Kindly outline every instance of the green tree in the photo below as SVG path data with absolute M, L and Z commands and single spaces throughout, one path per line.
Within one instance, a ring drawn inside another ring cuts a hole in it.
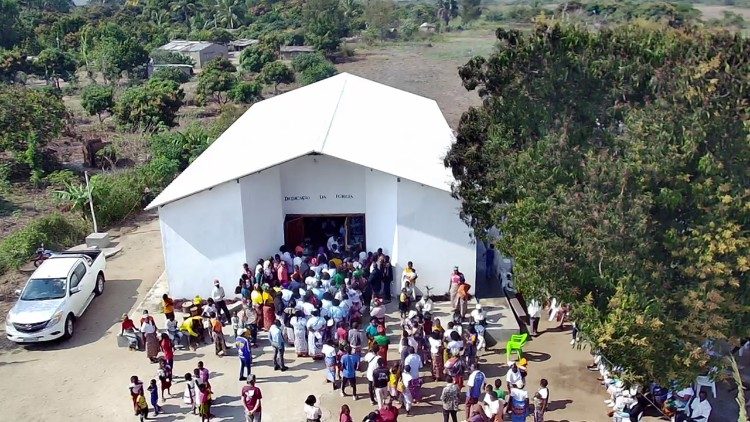
M 227 59 L 221 58 L 217 58 L 208 62 L 198 77 L 197 95 L 203 101 L 212 96 L 219 104 L 226 102 L 229 98 L 225 95 L 237 83 L 236 68 Z
M 310 67 L 316 65 L 329 61 L 320 53 L 315 53 L 306 53 L 298 55 L 293 58 L 291 63 L 292 69 L 296 72 L 301 72 Z
M 17 49 L 7 50 L 0 48 L 0 82 L 15 82 L 20 71 L 28 73 L 31 69 L 26 54 Z
M 162 126 L 170 127 L 175 125 L 178 110 L 183 105 L 184 91 L 173 81 L 158 79 L 151 79 L 146 84 L 129 88 L 122 94 L 116 103 L 114 113 L 119 123 L 129 129 L 140 129 L 146 131 L 153 131 L 158 129 Z
M 306 30 L 305 36 L 309 43 L 318 49 L 325 52 L 330 53 L 336 50 L 340 43 L 340 39 L 346 32 L 348 25 L 348 20 L 344 13 L 339 0 L 308 0 L 305 4 L 303 8 L 302 22 Z
M 481 4 L 481 0 L 461 0 L 461 13 L 462 22 L 466 23 L 471 22 L 479 18 L 482 12 Z
M 164 79 L 173 81 L 180 84 L 190 81 L 190 76 L 182 69 L 175 67 L 157 67 L 151 76 L 152 79 Z
M 114 23 L 110 23 L 98 29 L 98 38 L 92 43 L 95 47 L 92 53 L 97 69 L 102 72 L 103 76 L 110 82 L 116 82 L 124 71 L 130 73 L 136 69 L 145 65 L 149 60 L 148 53 L 139 41 L 125 33 L 121 27 Z
M 0 47 L 11 49 L 22 39 L 22 33 L 20 19 L 20 8 L 18 2 L 14 0 L 0 0 Z
M 459 8 L 457 0 L 438 0 L 437 4 L 438 8 L 437 12 L 437 16 L 444 24 L 448 29 L 450 20 L 458 16 L 459 12 Z
M 276 51 L 271 49 L 264 45 L 253 45 L 244 49 L 240 55 L 239 61 L 242 69 L 249 72 L 260 72 L 263 67 L 268 63 L 275 61 L 278 57 Z
M 255 81 L 250 82 L 244 81 L 238 81 L 228 93 L 228 97 L 233 101 L 237 103 L 241 103 L 250 104 L 260 99 L 263 85 Z
M 111 113 L 114 106 L 114 102 L 113 91 L 111 87 L 92 84 L 83 89 L 82 96 L 82 107 L 91 115 L 97 115 L 100 123 L 103 121 L 102 117 L 102 113 L 107 112 Z
M 368 29 L 378 32 L 377 33 L 380 39 L 386 39 L 391 29 L 397 26 L 398 18 L 395 4 L 393 0 L 371 0 L 365 4 L 364 16 L 367 23 Z
M 242 3 L 238 0 L 214 0 L 210 7 L 212 11 L 212 18 L 206 22 L 206 27 L 223 28 L 234 29 L 241 24 L 241 9 Z
M 43 149 L 49 140 L 57 136 L 63 128 L 67 114 L 65 107 L 60 97 L 44 90 L 36 90 L 14 85 L 0 84 L 0 129 L 0 148 L 10 153 L 17 158 L 22 154 L 29 150 L 29 140 L 32 139 L 35 144 L 31 151 Z
M 750 272 L 750 154 L 747 94 L 750 84 L 750 41 L 736 35 L 642 23 L 597 30 L 542 21 L 530 35 L 500 28 L 498 50 L 489 58 L 475 57 L 459 70 L 466 89 L 477 90 L 484 104 L 463 114 L 456 141 L 446 159 L 457 181 L 455 194 L 463 200 L 463 215 L 478 231 L 494 225 L 501 230 L 500 249 L 515 258 L 514 279 L 526 298 L 554 297 L 574 305 L 573 315 L 585 339 L 612 361 L 623 367 L 627 377 L 640 382 L 655 380 L 666 386 L 673 379 L 688 385 L 710 366 L 724 367 L 727 363 L 711 356 L 702 346 L 707 339 L 737 344 L 750 330 Z
M 302 85 L 308 85 L 330 77 L 336 75 L 337 71 L 334 65 L 328 61 L 313 64 L 313 65 L 306 68 L 300 73 L 299 80 Z
M 50 48 L 40 52 L 35 63 L 41 74 L 47 81 L 51 80 L 56 88 L 60 89 L 60 79 L 67 80 L 71 79 L 74 75 L 77 68 L 77 64 L 73 55 L 58 48 Z
M 152 51 L 149 56 L 153 61 L 154 64 L 186 64 L 190 65 L 195 66 L 195 61 L 190 57 L 176 52 L 159 49 L 157 48 Z
M 280 61 L 277 61 L 266 64 L 263 68 L 259 76 L 266 84 L 274 84 L 274 93 L 278 93 L 278 84 L 288 84 L 295 81 L 295 76 L 293 70 L 286 64 Z

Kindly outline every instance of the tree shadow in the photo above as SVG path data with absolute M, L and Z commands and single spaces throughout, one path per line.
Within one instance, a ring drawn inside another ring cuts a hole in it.
M 569 399 L 565 399 L 563 400 L 554 400 L 549 402 L 547 407 L 547 411 L 552 412 L 550 411 L 561 410 L 567 408 L 567 405 L 573 403 L 573 401 Z
M 256 382 L 260 383 L 261 382 L 286 383 L 292 383 L 300 381 L 308 378 L 308 375 L 297 376 L 291 375 L 286 375 L 282 376 L 276 376 L 260 377 L 256 377 Z M 357 386 L 360 387 L 360 385 Z

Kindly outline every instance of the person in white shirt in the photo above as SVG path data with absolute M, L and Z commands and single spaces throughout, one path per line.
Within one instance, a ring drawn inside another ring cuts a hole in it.
M 482 405 L 484 411 L 487 418 L 491 421 L 502 420 L 502 413 L 501 413 L 505 406 L 504 400 L 498 398 L 494 390 L 492 385 L 486 383 L 485 388 L 485 396 Z M 496 419 L 499 414 L 500 419 Z
M 225 299 L 225 292 L 218 279 L 214 280 L 214 287 L 211 296 L 213 300 L 217 310 L 217 315 L 223 322 L 225 325 L 231 321 L 231 314 L 226 304 Z
M 540 388 L 534 397 L 534 421 L 544 421 L 544 413 L 546 412 L 549 399 L 549 395 L 548 382 L 546 379 L 541 379 L 540 384 Z
M 531 331 L 531 336 L 538 336 L 538 327 L 541 316 L 541 310 L 542 308 L 538 300 L 532 299 L 529 303 L 527 309 L 528 314 L 530 319 Z
M 365 372 L 368 383 L 368 390 L 371 402 L 375 406 L 377 403 L 375 397 L 373 379 L 373 374 L 374 370 L 378 368 L 378 358 L 379 356 L 376 351 L 378 346 L 373 346 L 373 348 L 364 356 L 363 361 L 367 363 L 367 368 Z
M 697 398 L 691 399 L 686 409 L 676 415 L 676 422 L 707 422 L 709 418 L 712 408 L 707 399 L 707 393 L 704 391 L 700 391 Z
M 423 365 L 421 357 L 415 352 L 415 348 L 411 346 L 408 346 L 408 354 L 404 361 L 404 366 L 408 365 L 410 368 L 411 378 L 419 378 L 419 371 Z
M 305 401 L 305 405 L 303 409 L 305 414 L 306 420 L 309 422 L 319 422 L 322 417 L 322 413 L 320 408 L 315 405 L 317 401 L 314 395 L 309 395 Z
M 510 392 L 513 388 L 512 387 L 518 383 L 523 381 L 522 375 L 515 362 L 511 364 L 510 369 L 506 375 L 506 384 Z

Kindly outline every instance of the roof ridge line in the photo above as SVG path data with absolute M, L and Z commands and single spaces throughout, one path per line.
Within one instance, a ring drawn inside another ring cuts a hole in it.
M 336 105 L 332 114 L 332 116 L 325 133 L 322 145 L 319 152 L 323 152 L 327 138 L 329 134 L 339 106 L 341 98 L 342 98 L 345 87 L 347 83 L 347 79 L 344 79 L 341 90 L 337 99 Z

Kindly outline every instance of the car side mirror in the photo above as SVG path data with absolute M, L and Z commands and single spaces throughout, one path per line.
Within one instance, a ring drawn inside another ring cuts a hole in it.
M 70 294 L 74 294 L 80 292 L 81 288 L 78 286 L 70 288 Z
M 17 296 L 20 296 L 22 292 L 22 290 L 20 289 L 15 289 L 14 292 Z

